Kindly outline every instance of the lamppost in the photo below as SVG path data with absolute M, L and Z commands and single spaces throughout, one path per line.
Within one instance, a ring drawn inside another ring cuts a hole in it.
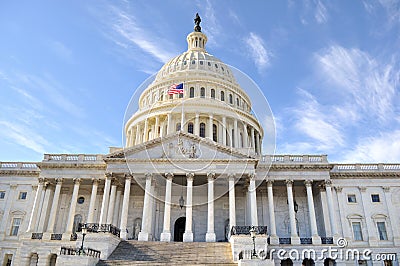
M 252 227 L 251 225 L 251 229 L 249 230 L 251 238 L 252 238 L 253 242 L 253 247 L 252 256 L 251 256 L 252 258 L 256 258 L 255 242 L 256 235 L 256 231 L 253 225 Z
M 84 249 L 84 240 L 87 233 L 87 229 L 86 224 L 83 224 L 81 230 L 82 228 L 82 241 L 80 251 L 79 253 L 81 254 L 85 254 Z

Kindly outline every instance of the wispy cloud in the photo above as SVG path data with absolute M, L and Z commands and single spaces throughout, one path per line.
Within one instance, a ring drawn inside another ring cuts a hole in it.
M 321 2 L 323 1 L 318 0 L 316 3 L 315 13 L 315 17 L 316 21 L 320 24 L 326 23 L 328 20 L 328 14 L 327 9 L 323 3 Z
M 245 43 L 247 47 L 249 53 L 251 57 L 259 71 L 263 70 L 270 65 L 270 61 L 271 59 L 272 53 L 266 49 L 265 44 L 263 40 L 260 36 L 253 32 L 249 32 L 251 33 L 245 38 Z
M 61 42 L 57 41 L 53 41 L 49 43 L 50 48 L 54 51 L 55 54 L 64 60 L 68 62 L 72 62 L 73 57 L 72 56 L 72 50 L 66 46 L 66 45 Z
M 150 32 L 145 30 L 137 21 L 133 15 L 127 13 L 116 7 L 111 7 L 111 10 L 114 16 L 110 25 L 115 32 L 123 39 L 121 40 L 117 39 L 115 40 L 116 44 L 121 45 L 126 48 L 127 47 L 125 41 L 135 45 L 141 49 L 146 53 L 150 55 L 159 62 L 164 63 L 173 57 L 177 53 L 174 51 L 169 49 L 173 44 L 166 39 L 158 36 L 153 36 Z
M 215 12 L 215 9 L 211 3 L 211 1 L 207 0 L 207 1 L 198 3 L 197 5 L 204 14 L 203 15 L 204 19 L 203 20 L 203 26 L 204 30 L 208 37 L 208 45 L 212 46 L 216 46 L 220 45 L 217 41 L 221 36 L 222 28 L 217 18 L 217 16 Z

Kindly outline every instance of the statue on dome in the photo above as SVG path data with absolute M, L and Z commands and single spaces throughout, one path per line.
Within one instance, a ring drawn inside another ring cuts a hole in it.
M 194 20 L 195 24 L 194 31 L 197 32 L 201 32 L 201 28 L 200 23 L 201 23 L 201 19 L 198 13 L 196 13 L 196 16 Z

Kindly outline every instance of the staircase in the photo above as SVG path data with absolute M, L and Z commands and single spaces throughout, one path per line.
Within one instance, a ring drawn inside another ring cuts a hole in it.
M 121 241 L 117 247 L 107 260 L 100 260 L 97 265 L 103 266 L 108 265 L 192 265 L 238 265 L 233 262 L 230 243 L 222 242 L 211 243 L 201 242 L 192 242 L 188 243 L 178 242 L 140 242 L 132 240 L 130 241 Z

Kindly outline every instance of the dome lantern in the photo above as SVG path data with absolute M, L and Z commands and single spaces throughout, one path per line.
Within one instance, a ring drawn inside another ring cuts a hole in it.
M 187 37 L 188 46 L 188 50 L 206 51 L 205 50 L 205 45 L 207 41 L 207 36 L 201 32 L 201 27 L 200 25 L 201 19 L 197 12 L 196 14 L 196 18 L 194 20 L 195 23 L 194 32 L 190 33 Z

